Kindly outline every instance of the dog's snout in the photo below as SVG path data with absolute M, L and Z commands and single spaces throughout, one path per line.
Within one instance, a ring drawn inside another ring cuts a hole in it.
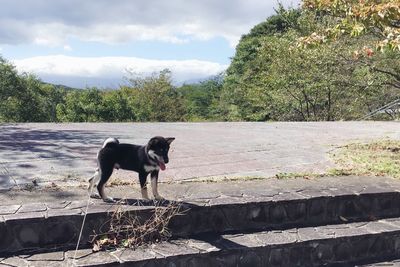
M 169 161 L 168 157 L 164 157 L 164 162 L 166 163 L 170 162 Z

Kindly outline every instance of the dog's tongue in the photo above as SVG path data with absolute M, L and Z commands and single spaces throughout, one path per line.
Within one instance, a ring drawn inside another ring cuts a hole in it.
M 166 165 L 162 162 L 159 162 L 159 165 L 160 169 L 164 171 L 166 169 Z

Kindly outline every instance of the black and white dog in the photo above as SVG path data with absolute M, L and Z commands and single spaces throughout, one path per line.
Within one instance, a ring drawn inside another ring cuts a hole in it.
M 165 170 L 167 162 L 169 162 L 168 153 L 171 143 L 175 138 L 171 137 L 167 138 L 157 136 L 150 139 L 147 145 L 142 146 L 138 145 L 120 143 L 116 138 L 107 138 L 97 156 L 98 167 L 93 177 L 90 179 L 89 192 L 93 198 L 101 198 L 108 203 L 113 201 L 112 197 L 107 197 L 104 191 L 104 187 L 111 175 L 114 169 L 123 169 L 138 172 L 140 182 L 142 198 L 149 199 L 147 188 L 147 177 L 149 173 L 151 176 L 151 185 L 154 198 L 158 200 L 162 199 L 158 192 L 157 186 L 159 170 Z M 98 192 L 98 193 L 91 194 L 93 188 L 96 183 Z

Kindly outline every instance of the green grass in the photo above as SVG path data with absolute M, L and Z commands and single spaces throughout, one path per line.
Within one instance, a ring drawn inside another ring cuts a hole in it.
M 352 175 L 375 176 L 387 176 L 396 178 L 400 178 L 400 140 L 393 140 L 385 139 L 383 140 L 375 141 L 368 143 L 353 143 L 339 147 L 330 153 L 330 157 L 335 161 L 336 167 L 324 173 L 298 172 L 280 172 L 273 176 L 275 179 L 290 179 L 294 178 L 313 179 L 329 176 L 347 176 Z M 245 177 L 213 177 L 199 178 L 188 180 L 178 182 L 180 183 L 203 182 L 208 183 L 230 181 L 245 181 L 267 179 L 264 177 L 249 176 Z
M 325 174 L 310 173 L 298 172 L 300 173 L 294 172 L 290 172 L 288 173 L 284 172 L 280 172 L 275 175 L 275 178 L 280 179 L 300 178 L 309 179 L 317 178 L 325 176 Z
M 355 143 L 340 147 L 339 149 L 331 153 L 331 155 L 337 166 L 336 168 L 329 171 L 329 175 L 359 175 L 382 176 L 388 176 L 396 178 L 400 178 L 400 141 L 396 140 L 390 140 L 386 139 L 384 140 L 376 141 L 369 143 Z

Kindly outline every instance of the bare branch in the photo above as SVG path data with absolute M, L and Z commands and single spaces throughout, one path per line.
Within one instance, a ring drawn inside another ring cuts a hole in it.
M 99 233 L 95 233 L 92 237 L 93 251 L 97 251 L 107 249 L 109 248 L 122 247 L 134 248 L 144 244 L 159 242 L 167 240 L 172 236 L 168 228 L 169 221 L 175 216 L 182 215 L 188 210 L 183 211 L 181 205 L 173 202 L 169 203 L 165 206 L 161 206 L 157 203 L 150 217 L 146 221 L 141 221 L 139 216 L 134 212 L 124 210 L 122 201 L 115 205 L 118 205 L 115 211 L 111 214 L 111 218 L 102 225 L 99 230 Z

